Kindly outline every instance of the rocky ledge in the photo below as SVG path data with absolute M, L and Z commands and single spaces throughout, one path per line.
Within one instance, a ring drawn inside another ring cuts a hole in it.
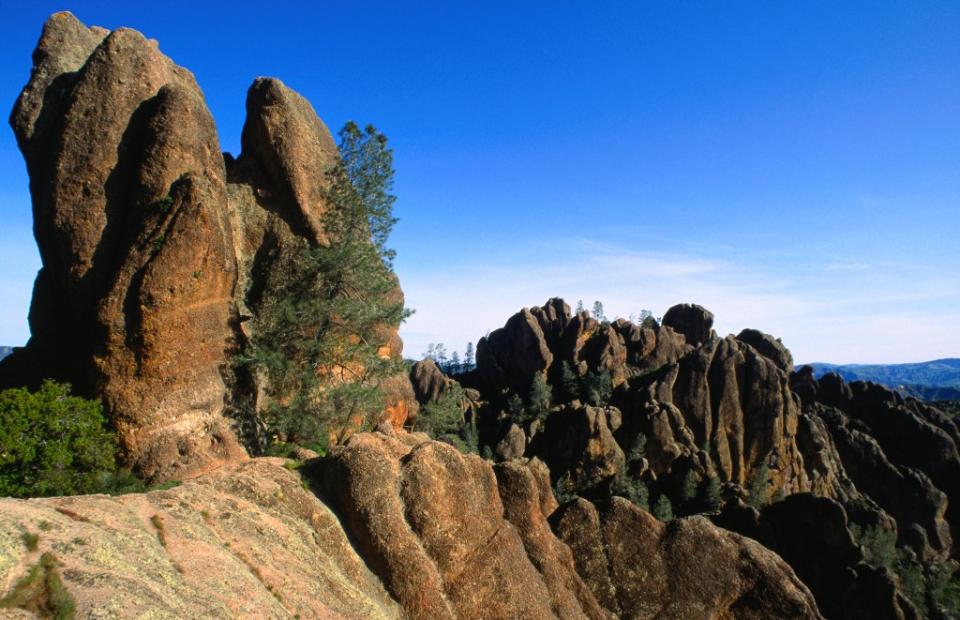
M 55 572 L 79 617 L 364 618 L 821 618 L 811 594 L 782 559 L 756 542 L 720 528 L 699 516 L 665 525 L 624 500 L 598 505 L 582 499 L 558 508 L 542 461 L 521 459 L 494 464 L 419 435 L 386 431 L 353 436 L 344 446 L 295 470 L 281 459 L 262 458 L 220 468 L 172 489 L 117 497 L 95 496 L 26 500 L 0 499 L 0 580 L 9 594 L 46 557 L 49 572 Z M 22 603 L 24 608 L 43 609 L 51 593 L 41 587 Z

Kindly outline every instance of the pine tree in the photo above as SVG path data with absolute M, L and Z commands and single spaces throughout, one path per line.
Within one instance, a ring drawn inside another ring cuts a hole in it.
M 515 421 L 523 421 L 525 414 L 523 401 L 520 396 L 516 394 L 512 394 L 507 402 L 507 411 Z
M 545 379 L 543 373 L 536 373 L 533 378 L 529 391 L 527 400 L 528 406 L 527 411 L 530 416 L 536 419 L 544 419 L 549 412 L 551 397 L 551 390 Z
M 459 374 L 462 370 L 462 365 L 460 359 L 459 353 L 455 350 L 451 355 L 449 366 L 449 373 L 454 374 Z
M 674 517 L 671 503 L 669 499 L 666 495 L 660 495 L 654 506 L 653 515 L 659 520 L 665 522 L 671 521 Z
M 651 328 L 656 327 L 658 323 L 654 317 L 652 312 L 647 309 L 642 309 L 639 314 L 638 321 L 639 319 L 639 326 Z
M 585 310 L 582 298 L 577 302 L 576 309 L 576 313 L 579 314 L 585 311 Z
M 468 342 L 466 348 L 464 356 L 464 367 L 465 371 L 471 371 L 474 367 L 474 346 L 472 342 Z
M 438 343 L 435 348 L 434 355 L 434 360 L 439 368 L 442 370 L 445 370 L 448 362 L 447 355 L 446 346 L 442 343 Z
M 627 459 L 628 465 L 633 465 L 640 462 L 644 458 L 647 441 L 647 436 L 643 432 L 639 432 L 632 443 Z
M 687 472 L 684 478 L 681 490 L 681 499 L 686 505 L 696 497 L 698 488 L 698 480 L 694 471 L 690 468 Z
M 706 488 L 704 492 L 704 503 L 707 511 L 712 512 L 719 510 L 722 501 L 721 492 L 721 484 L 719 479 L 715 474 L 708 477 Z
M 573 370 L 570 362 L 564 360 L 561 365 L 561 374 L 559 388 L 559 397 L 561 401 L 566 402 L 572 401 L 579 398 L 580 394 L 580 382 L 579 378 Z
M 612 379 L 608 370 L 604 369 L 597 371 L 591 371 L 584 377 L 583 388 L 582 392 L 587 402 L 594 406 L 602 406 L 606 404 L 612 395 Z
M 592 314 L 594 319 L 598 321 L 602 322 L 606 321 L 603 304 L 599 301 L 595 301 L 593 305 Z
M 380 383 L 401 371 L 401 360 L 381 354 L 391 328 L 398 326 L 410 313 L 396 297 L 398 283 L 391 264 L 395 253 L 384 245 L 396 220 L 392 215 L 392 152 L 385 137 L 370 125 L 364 131 L 350 121 L 339 133 L 341 160 L 327 173 L 326 206 L 321 222 L 328 244 L 304 244 L 272 276 L 274 285 L 256 315 L 249 348 L 239 361 L 261 377 L 270 402 L 262 416 L 271 434 L 283 441 L 325 444 L 330 435 L 340 433 L 348 427 L 372 422 L 385 405 Z

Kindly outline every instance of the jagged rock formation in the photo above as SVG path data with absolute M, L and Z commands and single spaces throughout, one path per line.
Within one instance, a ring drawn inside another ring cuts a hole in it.
M 554 299 L 542 306 L 520 312 L 478 344 L 477 370 L 459 378 L 464 384 L 477 386 L 496 409 L 509 393 L 525 397 L 535 373 L 543 373 L 553 385 L 559 385 L 564 364 L 581 377 L 597 371 L 608 371 L 615 389 L 607 411 L 589 433 L 615 436 L 619 450 L 589 450 L 591 457 L 607 458 L 607 478 L 619 468 L 617 463 L 642 433 L 647 440 L 646 466 L 641 475 L 665 488 L 678 487 L 691 470 L 699 482 L 711 476 L 745 487 L 763 471 L 767 471 L 769 494 L 811 491 L 831 497 L 855 494 L 829 441 L 821 441 L 818 424 L 803 417 L 799 400 L 791 391 L 787 374 L 793 363 L 785 348 L 767 335 L 747 329 L 738 337 L 719 338 L 712 330 L 713 314 L 696 305 L 675 306 L 665 314 L 663 324 L 636 325 L 624 320 L 601 324 L 584 313 L 574 315 L 563 301 Z M 527 438 L 532 453 L 549 463 L 555 479 L 566 470 L 552 452 L 582 453 L 586 434 L 572 432 L 580 403 L 548 415 L 543 429 L 526 429 L 551 434 L 551 439 Z M 486 432 L 492 446 L 507 427 L 487 421 Z M 805 460 L 801 448 L 810 447 L 811 458 Z
M 28 345 L 0 363 L 0 386 L 36 385 L 46 377 L 70 382 L 81 396 L 101 397 L 129 461 L 147 480 L 181 479 L 246 455 L 235 433 L 235 412 L 259 410 L 263 403 L 258 378 L 235 374 L 229 359 L 250 334 L 251 322 L 289 265 L 292 254 L 307 244 L 330 243 L 321 227 L 325 173 L 338 157 L 335 140 L 307 101 L 274 78 L 257 78 L 249 90 L 240 158 L 222 155 L 214 124 L 194 77 L 161 53 L 157 43 L 132 30 L 87 28 L 68 13 L 57 13 L 46 23 L 35 53 L 33 70 L 10 118 L 30 173 L 36 236 L 43 264 L 36 281 L 30 314 L 32 337 Z M 388 415 L 402 425 L 414 400 L 405 376 L 389 385 Z M 402 347 L 394 326 L 385 329 L 383 355 L 401 355 Z M 245 435 L 255 435 L 255 423 L 243 428 Z
M 712 329 L 713 315 L 702 307 L 686 304 L 669 309 L 661 325 L 649 320 L 638 326 L 623 319 L 600 323 L 585 313 L 573 314 L 562 300 L 552 299 L 542 306 L 522 310 L 478 344 L 477 369 L 454 378 L 481 391 L 478 421 L 482 443 L 498 458 L 537 458 L 548 465 L 553 485 L 605 505 L 618 494 L 650 502 L 666 496 L 681 515 L 725 508 L 713 518 L 724 527 L 756 539 L 783 556 L 813 592 L 827 617 L 875 617 L 908 618 L 940 614 L 930 586 L 916 586 L 939 573 L 951 574 L 958 520 L 948 498 L 960 498 L 957 425 L 940 411 L 871 383 L 846 384 L 833 374 L 816 381 L 808 367 L 795 372 L 791 354 L 777 338 L 748 328 L 736 336 L 719 337 Z M 538 374 L 552 385 L 553 405 L 545 416 L 511 413 L 510 400 L 525 399 Z M 608 399 L 588 405 L 592 384 L 601 376 L 611 390 Z M 863 548 L 890 539 L 890 548 L 865 555 Z M 927 577 L 903 577 L 897 571 L 914 571 Z M 451 379 L 440 375 L 431 380 L 438 386 Z M 577 560 L 587 562 L 574 545 Z

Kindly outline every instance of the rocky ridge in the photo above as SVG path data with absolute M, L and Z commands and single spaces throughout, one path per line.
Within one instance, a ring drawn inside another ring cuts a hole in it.
M 948 498 L 958 496 L 958 438 L 955 422 L 940 411 L 875 384 L 845 382 L 834 374 L 816 380 L 808 367 L 795 372 L 791 354 L 778 339 L 753 329 L 721 338 L 712 329 L 713 315 L 700 306 L 686 304 L 670 308 L 661 322 L 598 321 L 585 312 L 573 313 L 562 300 L 552 299 L 542 306 L 522 310 L 477 344 L 477 368 L 453 377 L 433 376 L 436 386 L 454 380 L 479 391 L 477 422 L 482 450 L 502 459 L 536 458 L 548 465 L 552 485 L 566 495 L 572 493 L 603 504 L 620 495 L 647 507 L 665 499 L 679 515 L 708 514 L 716 523 L 760 541 L 787 560 L 813 592 L 827 617 L 941 617 L 934 586 L 916 587 L 917 580 L 932 582 L 955 571 L 956 517 Z M 551 408 L 537 417 L 516 409 L 515 401 L 531 406 L 528 394 L 535 379 L 547 382 L 552 392 Z M 597 400 L 590 387 L 600 378 L 609 383 L 609 394 Z M 417 396 L 427 402 L 438 394 L 420 391 Z M 424 373 L 423 361 L 412 369 L 412 377 Z
M 206 473 L 174 489 L 119 497 L 95 496 L 25 500 L 0 499 L 0 583 L 10 592 L 44 556 L 49 557 L 79 617 L 125 616 L 240 618 L 689 618 L 821 618 L 812 595 L 780 558 L 757 543 L 697 518 L 665 526 L 629 503 L 616 500 L 607 508 L 582 500 L 558 510 L 543 462 L 521 459 L 495 464 L 416 434 L 398 433 L 387 424 L 380 432 L 356 434 L 326 458 L 309 461 L 295 473 L 279 459 L 254 459 Z M 23 601 L 24 608 L 43 604 L 43 591 Z M 25 543 L 24 533 L 38 536 L 33 547 Z M 642 580 L 635 572 L 645 566 Z

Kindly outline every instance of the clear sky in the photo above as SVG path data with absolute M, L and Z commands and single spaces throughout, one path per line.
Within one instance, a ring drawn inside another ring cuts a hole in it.
M 647 307 L 659 316 L 674 302 L 697 302 L 714 311 L 721 334 L 750 326 L 781 336 L 799 361 L 904 362 L 960 355 L 960 2 L 717 2 L 382 2 L 61 2 L 1 0 L 6 32 L 0 40 L 0 108 L 9 110 L 29 74 L 31 53 L 46 15 L 67 8 L 87 25 L 131 26 L 160 41 L 162 51 L 196 74 L 219 128 L 223 150 L 238 152 L 246 89 L 256 75 L 273 75 L 305 95 L 334 132 L 348 119 L 374 124 L 390 137 L 395 150 L 398 225 L 392 238 L 401 282 L 415 314 L 402 329 L 407 355 L 418 357 L 430 341 L 461 350 L 522 307 L 542 304 L 549 296 L 603 301 L 609 315 L 629 315 Z M 11 130 L 0 130 L 0 344 L 20 345 L 28 338 L 26 314 L 38 259 L 31 231 L 28 179 Z

